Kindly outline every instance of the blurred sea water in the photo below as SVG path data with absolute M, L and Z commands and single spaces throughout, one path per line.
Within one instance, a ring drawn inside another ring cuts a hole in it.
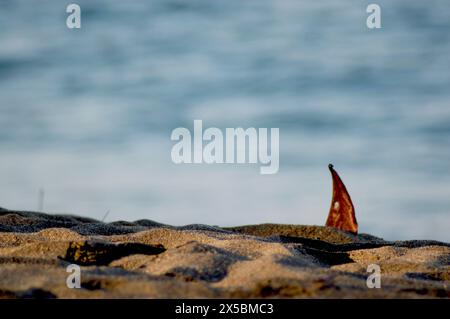
M 0 0 L 0 206 L 13 209 L 37 210 L 39 189 L 45 189 L 44 209 L 49 212 L 78 214 L 100 219 L 110 210 L 107 221 L 145 218 L 176 225 L 201 223 L 226 226 L 269 222 L 324 225 L 331 200 L 331 180 L 327 167 L 331 161 L 344 180 L 355 204 L 360 230 L 388 239 L 433 239 L 450 241 L 450 5 L 447 0 L 415 1 L 375 1 L 382 8 L 382 30 L 369 30 L 366 25 L 368 1 L 221 0 L 77 1 L 82 11 L 82 29 L 70 31 L 65 25 L 67 3 L 58 1 Z M 178 127 L 192 128 L 194 119 L 202 119 L 205 127 L 280 127 L 280 169 L 277 175 L 259 175 L 259 165 L 174 165 L 171 160 L 171 131 Z

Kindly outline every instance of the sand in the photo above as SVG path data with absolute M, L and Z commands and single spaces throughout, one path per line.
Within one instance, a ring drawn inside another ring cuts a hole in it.
M 265 224 L 227 228 L 198 225 L 176 227 L 147 220 L 105 223 L 84 217 L 13 211 L 0 209 L 0 298 L 450 298 L 450 243 L 418 240 L 391 242 L 366 234 L 354 235 L 331 228 L 319 226 Z M 367 268 L 368 264 L 378 264 L 381 270 L 381 288 L 368 288 L 366 282 L 368 275 Z M 66 281 L 70 274 L 66 270 L 71 263 L 81 266 L 81 288 L 68 288 Z

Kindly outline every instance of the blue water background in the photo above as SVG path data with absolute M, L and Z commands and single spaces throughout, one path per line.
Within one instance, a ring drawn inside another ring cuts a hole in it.
M 76 1 L 82 8 L 82 29 L 70 31 L 66 26 L 66 1 L 0 0 L 0 207 L 34 210 L 39 208 L 39 188 L 45 191 L 44 210 L 54 213 L 74 213 L 101 219 L 109 211 L 106 220 L 134 220 L 144 218 L 177 225 L 192 223 L 231 225 L 262 223 L 324 224 L 331 199 L 331 180 L 326 165 L 332 161 L 353 197 L 361 230 L 389 239 L 422 238 L 450 241 L 450 2 L 446 0 L 416 1 L 407 0 L 375 1 L 382 7 L 382 29 L 370 31 L 366 26 L 366 6 L 373 1 L 197 0 L 103 1 Z M 205 127 L 280 127 L 280 169 L 277 175 L 259 175 L 259 165 L 174 165 L 170 157 L 170 132 L 177 127 L 192 128 L 194 119 L 202 119 Z

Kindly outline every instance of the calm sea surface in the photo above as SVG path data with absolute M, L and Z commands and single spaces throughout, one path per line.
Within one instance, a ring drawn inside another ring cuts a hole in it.
M 369 1 L 200 0 L 100 1 L 76 1 L 82 8 L 82 29 L 68 30 L 66 23 L 65 1 L 0 1 L 0 207 L 33 210 L 39 209 L 39 189 L 44 191 L 44 210 L 53 213 L 72 213 L 100 219 L 108 212 L 107 221 L 147 219 L 178 225 L 193 223 L 232 225 L 268 222 L 323 225 L 326 219 L 331 199 L 331 180 L 327 167 L 331 161 L 340 174 L 353 198 L 361 231 L 389 239 L 427 239 L 450 241 L 450 5 L 449 0 L 415 1 L 375 1 L 382 7 L 382 29 L 370 30 L 365 26 Z M 277 175 L 259 175 L 259 165 L 174 165 L 170 159 L 172 129 L 182 126 L 192 129 L 194 119 L 202 119 L 204 127 L 280 127 L 280 169 Z

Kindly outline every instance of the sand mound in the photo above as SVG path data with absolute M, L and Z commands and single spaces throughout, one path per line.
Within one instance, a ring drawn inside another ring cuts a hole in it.
M 132 222 L 121 221 L 108 224 L 82 217 L 11 211 L 0 209 L 0 298 L 172 298 L 287 297 L 365 298 L 378 297 L 408 298 L 413 297 L 449 298 L 450 244 L 432 241 L 415 241 L 389 242 L 370 235 L 354 235 L 334 229 L 320 226 L 282 225 L 267 224 L 236 227 L 224 229 L 206 225 L 170 226 L 147 220 Z M 81 268 L 81 289 L 68 289 L 66 266 L 77 263 Z M 368 264 L 378 264 L 381 269 L 381 289 L 369 289 L 366 284 Z

